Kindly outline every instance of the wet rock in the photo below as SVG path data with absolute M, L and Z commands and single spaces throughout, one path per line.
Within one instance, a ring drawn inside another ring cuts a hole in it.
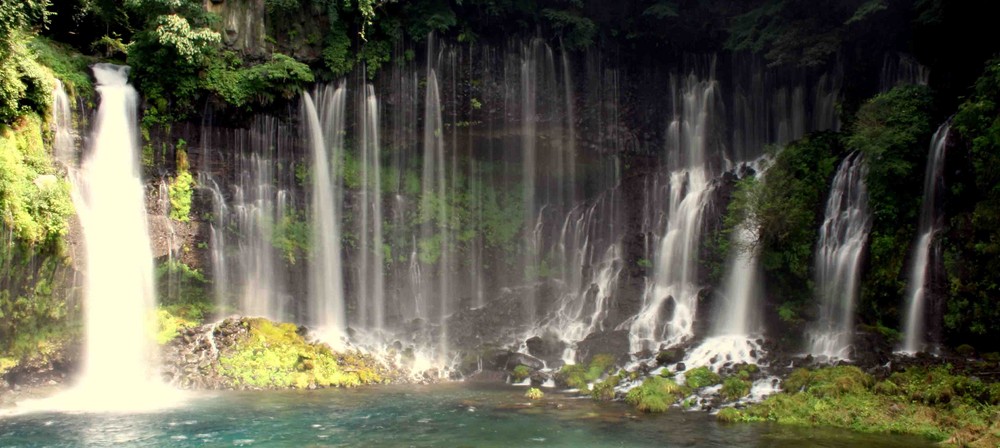
M 562 356 L 567 344 L 558 337 L 555 333 L 548 332 L 543 335 L 530 338 L 526 342 L 527 347 L 530 354 L 544 361 L 551 367 L 555 367 L 554 364 L 561 364 Z
M 676 363 L 680 361 L 684 358 L 684 351 L 678 348 L 672 348 L 668 349 L 662 350 L 656 355 L 656 360 L 659 365 L 665 365 L 672 364 Z
M 527 354 L 519 353 L 509 353 L 505 367 L 506 370 L 513 369 L 519 365 L 527 366 L 530 370 L 539 370 L 545 367 L 544 363 L 540 360 Z
M 675 369 L 676 372 L 682 372 L 686 370 L 686 365 L 682 362 L 680 362 L 676 364 Z
M 600 354 L 609 354 L 615 357 L 616 364 L 622 365 L 628 362 L 630 349 L 628 332 L 624 330 L 617 330 L 615 331 L 608 331 L 591 333 L 584 340 L 577 343 L 577 349 L 576 362 L 579 364 L 589 364 L 594 356 Z

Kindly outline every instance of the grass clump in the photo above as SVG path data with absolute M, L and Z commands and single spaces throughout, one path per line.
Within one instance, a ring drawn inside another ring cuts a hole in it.
M 728 407 L 720 409 L 716 416 L 717 420 L 727 423 L 732 423 L 741 421 L 743 417 L 740 411 L 734 408 Z
M 512 380 L 515 382 L 521 382 L 530 377 L 531 372 L 530 368 L 524 365 L 518 365 L 513 369 L 512 374 Z
M 538 400 L 544 397 L 544 393 L 540 389 L 532 387 L 527 390 L 524 396 L 530 400 Z
M 728 377 L 723 381 L 723 385 L 720 392 L 723 398 L 731 401 L 739 399 L 748 395 L 751 389 L 751 384 L 750 382 L 737 377 Z
M 710 369 L 703 366 L 685 372 L 686 385 L 694 389 L 715 385 L 721 383 L 721 377 Z
M 953 374 L 948 366 L 927 369 L 917 368 L 895 373 L 885 380 L 877 382 L 858 368 L 850 366 L 839 366 L 814 370 L 798 369 L 784 383 L 784 393 L 776 394 L 744 410 L 733 410 L 717 416 L 721 421 L 768 421 L 786 424 L 808 426 L 830 426 L 871 433 L 913 434 L 932 440 L 965 446 L 994 446 L 999 439 L 996 422 L 1000 407 L 991 402 L 991 390 L 996 384 L 987 384 L 977 379 Z
M 625 401 L 643 412 L 655 413 L 664 412 L 681 397 L 687 394 L 687 389 L 679 385 L 672 380 L 656 376 L 646 377 L 643 383 L 639 386 L 630 390 L 626 396 Z
M 380 383 L 384 380 L 374 359 L 356 352 L 334 353 L 327 344 L 308 343 L 299 333 L 296 325 L 289 323 L 278 324 L 262 318 L 247 318 L 239 322 L 246 330 L 241 339 L 235 346 L 226 348 L 220 356 L 220 374 L 231 379 L 237 387 L 264 388 L 350 387 L 366 384 Z
M 615 397 L 615 388 L 620 382 L 622 378 L 618 375 L 611 375 L 605 380 L 595 384 L 591 391 L 591 396 L 594 400 L 601 401 L 612 401 Z

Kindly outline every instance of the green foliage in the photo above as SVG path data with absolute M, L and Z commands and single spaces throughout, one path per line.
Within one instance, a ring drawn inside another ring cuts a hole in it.
M 195 181 L 189 170 L 186 148 L 186 142 L 183 140 L 179 140 L 176 151 L 177 171 L 175 176 L 168 188 L 170 207 L 169 215 L 171 219 L 181 222 L 189 222 Z
M 521 382 L 530 377 L 531 371 L 529 367 L 522 365 L 517 365 L 512 371 L 512 382 Z
M 256 388 L 306 388 L 310 386 L 325 387 L 348 387 L 380 383 L 384 380 L 374 359 L 358 352 L 335 353 L 326 345 L 307 342 L 299 333 L 296 325 L 288 323 L 277 324 L 262 318 L 246 319 L 238 323 L 247 329 L 235 346 L 224 349 L 220 356 L 219 373 L 231 379 L 236 386 Z
M 586 48 L 592 44 L 597 31 L 597 25 L 591 20 L 581 15 L 579 12 L 567 10 L 544 9 L 542 14 L 549 22 L 552 27 L 562 38 L 562 43 L 567 49 L 576 50 L 581 50 Z
M 603 381 L 596 383 L 591 390 L 591 396 L 594 400 L 601 401 L 612 401 L 615 397 L 615 388 L 620 383 L 621 379 L 620 375 L 611 375 Z
M 750 393 L 751 387 L 751 383 L 747 380 L 736 377 L 729 377 L 723 380 L 723 386 L 720 391 L 720 393 L 726 400 L 737 400 L 744 397 Z
M 154 271 L 159 301 L 163 310 L 178 318 L 197 323 L 212 311 L 213 301 L 209 289 L 209 282 L 201 271 L 193 268 L 177 260 L 170 260 L 158 265 Z
M 906 285 L 901 279 L 908 250 L 916 232 L 922 194 L 921 189 L 913 187 L 922 185 L 928 145 L 932 131 L 931 114 L 932 99 L 926 87 L 916 86 L 902 86 L 875 97 L 859 108 L 856 120 L 847 141 L 848 148 L 861 150 L 869 164 L 865 180 L 869 195 L 869 206 L 874 216 L 870 239 L 870 269 L 866 276 L 862 290 L 864 303 L 877 320 L 883 316 L 894 317 L 891 313 L 900 301 L 899 297 Z
M 716 416 L 717 420 L 726 423 L 732 423 L 741 421 L 743 419 L 742 415 L 740 411 L 736 409 L 731 407 L 720 409 Z
M 288 99 L 294 97 L 307 85 L 315 80 L 308 66 L 280 53 L 273 54 L 270 61 L 254 65 L 247 65 L 236 52 L 224 51 L 210 62 L 204 76 L 204 89 L 214 93 L 229 104 L 238 107 L 244 107 L 254 105 L 267 105 L 280 98 Z
M 290 209 L 283 215 L 273 227 L 271 234 L 271 245 L 280 251 L 286 261 L 291 265 L 295 265 L 299 259 L 308 255 L 310 251 L 311 230 L 308 221 L 303 213 L 294 209 Z
M 823 204 L 840 150 L 840 138 L 837 134 L 821 132 L 812 134 L 778 151 L 763 181 L 746 180 L 739 183 L 726 218 L 727 222 L 741 215 L 749 217 L 748 222 L 757 232 L 761 261 L 768 283 L 789 297 L 808 297 L 811 293 L 812 276 L 810 270 Z
M 29 40 L 28 35 L 16 30 L 9 38 L 8 47 L 0 49 L 0 125 L 11 124 L 20 116 L 34 113 L 43 115 L 47 113 L 50 107 L 54 83 L 52 73 L 37 62 L 35 55 L 26 47 Z
M 854 366 L 837 366 L 815 370 L 800 368 L 792 372 L 783 384 L 783 390 L 788 391 L 803 391 L 818 396 L 839 396 L 845 394 L 856 393 L 869 389 L 874 383 L 872 377 Z
M 94 92 L 92 83 L 89 76 L 89 66 L 95 61 L 91 58 L 80 54 L 71 49 L 68 45 L 51 40 L 37 35 L 28 42 L 28 47 L 39 63 L 52 70 L 54 76 L 62 81 L 66 90 L 71 97 L 79 96 L 85 98 L 91 98 Z
M 530 400 L 538 400 L 544 398 L 544 393 L 540 389 L 532 387 L 527 390 L 524 396 Z
M 63 236 L 67 234 L 69 227 L 68 221 L 73 212 L 68 183 L 54 175 L 55 171 L 42 139 L 43 122 L 36 116 L 29 115 L 21 118 L 14 129 L 0 129 L 0 224 L 12 232 L 16 244 L 56 249 L 61 247 Z
M 155 339 L 158 344 L 165 345 L 177 337 L 182 330 L 196 326 L 197 323 L 174 314 L 170 310 L 160 307 L 157 311 L 157 322 Z
M 593 357 L 590 363 L 586 366 L 577 364 L 563 366 L 556 375 L 556 381 L 568 387 L 582 390 L 586 389 L 588 384 L 599 379 L 603 375 L 614 366 L 614 357 L 607 354 L 598 354 Z
M 685 388 L 676 384 L 673 380 L 656 376 L 650 376 L 645 379 L 641 385 L 630 390 L 626 395 L 625 401 L 643 412 L 656 413 L 664 412 L 681 397 L 685 396 L 689 392 Z
M 854 431 L 919 435 L 935 441 L 948 441 L 970 446 L 988 446 L 995 442 L 997 426 L 995 416 L 1000 409 L 989 402 L 989 386 L 977 379 L 950 374 L 947 367 L 928 369 L 912 369 L 901 373 L 897 372 L 884 381 L 877 382 L 856 368 L 840 366 L 810 371 L 800 368 L 785 380 L 784 387 L 787 392 L 773 395 L 743 411 L 730 412 L 717 418 L 726 421 L 770 421 L 786 424 L 810 426 L 830 426 L 850 429 Z
M 950 285 L 950 295 L 944 320 L 946 330 L 955 340 L 968 341 L 993 350 L 1000 346 L 994 336 L 1000 331 L 1000 307 L 996 306 L 1000 297 L 1000 284 L 996 280 L 996 273 L 1000 268 L 1000 175 L 995 167 L 1000 166 L 1000 69 L 1000 58 L 988 62 L 983 74 L 976 83 L 974 94 L 961 105 L 953 120 L 953 133 L 967 150 L 967 163 L 971 168 L 959 178 L 947 180 L 952 187 L 953 201 L 960 204 L 951 220 L 951 229 L 947 235 L 945 263 Z
M 685 381 L 687 386 L 694 389 L 715 385 L 721 383 L 721 377 L 709 368 L 704 366 L 685 371 Z

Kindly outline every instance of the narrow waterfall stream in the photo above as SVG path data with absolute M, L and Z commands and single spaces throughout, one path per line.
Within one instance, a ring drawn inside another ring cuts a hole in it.
M 927 349 L 928 338 L 925 332 L 926 306 L 928 288 L 927 276 L 931 261 L 935 234 L 941 225 L 937 202 L 939 193 L 943 187 L 942 177 L 947 143 L 950 130 L 950 122 L 946 122 L 939 127 L 932 138 L 924 178 L 924 193 L 918 229 L 918 236 L 912 253 L 906 297 L 906 312 L 903 324 L 903 339 L 902 352 L 912 354 Z
M 824 220 L 820 230 L 815 259 L 816 291 L 820 301 L 819 319 L 809 333 L 810 342 L 809 353 L 831 359 L 849 359 L 854 330 L 854 312 L 860 285 L 861 261 L 871 224 L 867 190 L 864 180 L 867 166 L 864 157 L 856 153 L 848 156 L 841 163 L 833 180 L 825 209 Z

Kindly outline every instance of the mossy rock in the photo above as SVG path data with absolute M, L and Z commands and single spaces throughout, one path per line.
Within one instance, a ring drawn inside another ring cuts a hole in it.
M 555 376 L 555 380 L 558 385 L 582 390 L 586 388 L 589 383 L 598 380 L 614 366 L 614 357 L 607 354 L 598 354 L 593 357 L 589 365 L 585 366 L 581 365 L 564 365 Z
M 219 374 L 229 378 L 235 387 L 268 389 L 279 388 L 347 387 L 386 382 L 382 365 L 371 356 L 358 352 L 335 352 L 326 344 L 309 342 L 304 339 L 296 325 L 289 323 L 275 323 L 263 318 L 244 318 L 239 323 L 246 331 L 238 336 L 236 344 L 221 350 L 219 361 Z
M 612 401 L 615 397 L 615 387 L 617 387 L 621 380 L 620 375 L 612 375 L 603 381 L 595 384 L 591 392 L 591 396 L 594 400 L 601 401 Z
M 512 381 L 517 382 L 521 382 L 530 377 L 531 373 L 531 369 L 527 366 L 523 365 L 518 365 L 512 370 L 511 377 Z
M 721 377 L 716 373 L 707 367 L 699 367 L 685 372 L 686 385 L 694 389 L 715 385 L 721 383 Z

